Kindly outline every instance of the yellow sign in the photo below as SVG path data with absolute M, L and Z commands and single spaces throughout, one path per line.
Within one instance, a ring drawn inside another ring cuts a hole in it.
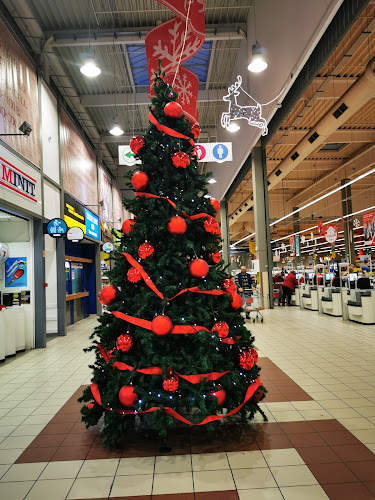
M 333 249 L 332 254 L 332 259 L 335 259 L 336 255 L 336 253 Z
M 256 253 L 256 242 L 254 241 L 250 241 L 249 244 L 249 252 L 253 254 L 254 256 Z

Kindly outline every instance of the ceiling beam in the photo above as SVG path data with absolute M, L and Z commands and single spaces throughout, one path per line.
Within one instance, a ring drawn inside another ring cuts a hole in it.
M 326 143 L 348 143 L 375 142 L 375 129 L 357 129 L 353 130 L 349 129 L 339 129 L 329 136 L 325 142 Z M 281 147 L 287 145 L 296 145 L 310 131 L 306 130 L 294 130 L 288 131 L 287 135 L 285 135 L 283 130 L 279 130 L 272 139 L 269 144 L 269 146 Z M 332 151 L 332 153 L 336 153 L 338 151 Z
M 81 105 L 84 107 L 99 107 L 118 106 L 141 105 L 150 105 L 150 100 L 148 96 L 148 91 L 143 92 L 136 93 L 114 94 L 81 95 L 80 98 Z M 211 102 L 222 101 L 223 96 L 227 94 L 227 89 L 221 89 L 217 90 L 198 90 L 198 102 Z
M 115 45 L 144 43 L 147 34 L 154 26 L 137 28 L 128 28 L 124 31 L 96 30 L 89 35 L 87 30 L 65 30 L 61 31 L 57 30 L 47 32 L 47 38 L 54 37 L 49 44 L 50 47 L 71 47 L 88 46 L 90 41 L 90 46 L 107 45 Z M 245 25 L 234 26 L 222 24 L 224 25 L 206 25 L 205 36 L 205 41 L 232 40 L 246 40 L 246 29 Z

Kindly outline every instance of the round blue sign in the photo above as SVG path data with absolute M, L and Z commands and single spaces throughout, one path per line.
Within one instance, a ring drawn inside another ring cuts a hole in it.
M 67 231 L 67 225 L 65 221 L 59 218 L 55 218 L 55 219 L 50 220 L 48 224 L 47 225 L 47 233 L 51 236 L 57 238 L 57 237 L 61 237 L 65 235 Z
M 217 161 L 224 161 L 228 155 L 228 149 L 224 144 L 220 143 L 213 148 L 213 154 Z

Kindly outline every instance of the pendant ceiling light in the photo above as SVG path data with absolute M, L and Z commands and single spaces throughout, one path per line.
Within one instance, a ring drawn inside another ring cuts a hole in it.
M 89 6 L 88 17 L 88 22 L 89 34 L 88 33 L 89 40 L 88 55 L 84 58 L 82 66 L 80 68 L 80 72 L 86 76 L 91 78 L 97 76 L 102 72 L 98 65 L 94 55 L 91 50 L 90 44 L 91 40 L 90 27 L 90 8 Z
M 257 42 L 252 46 L 252 58 L 250 63 L 248 66 L 248 70 L 252 72 L 257 73 L 264 71 L 268 66 L 264 56 L 265 56 L 265 50 L 263 46 Z
M 113 135 L 115 136 L 119 136 L 123 134 L 124 132 L 124 131 L 121 126 L 120 123 L 118 116 L 117 116 L 115 117 L 114 118 L 113 125 L 109 132 Z
M 233 123 L 229 123 L 231 124 L 225 129 L 228 131 L 234 133 L 232 132 L 237 132 L 240 128 L 237 124 Z

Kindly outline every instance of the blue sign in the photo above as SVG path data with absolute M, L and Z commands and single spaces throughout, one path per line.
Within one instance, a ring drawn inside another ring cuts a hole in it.
M 55 218 L 55 219 L 50 220 L 48 224 L 47 225 L 47 233 L 51 236 L 57 238 L 57 237 L 61 237 L 65 235 L 67 231 L 67 225 L 65 221 L 59 218 Z
M 15 257 L 13 258 L 8 258 L 5 264 L 5 287 L 27 287 L 27 257 Z
M 224 161 L 228 155 L 228 149 L 226 145 L 221 143 L 218 143 L 213 149 L 213 154 L 216 160 L 220 161 Z
M 99 241 L 100 237 L 99 217 L 95 215 L 87 209 L 85 207 L 85 217 L 86 235 L 98 241 Z

